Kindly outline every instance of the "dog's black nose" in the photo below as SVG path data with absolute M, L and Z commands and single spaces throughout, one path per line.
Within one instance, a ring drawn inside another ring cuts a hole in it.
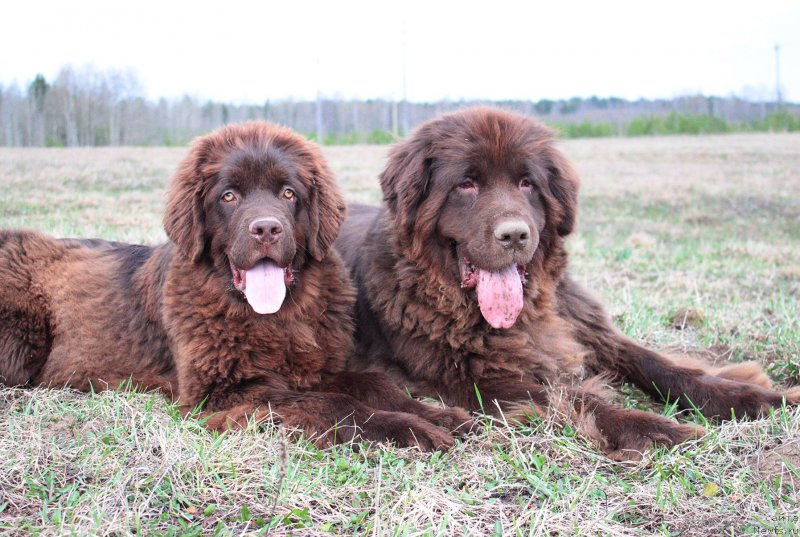
M 252 236 L 261 243 L 267 244 L 276 242 L 283 232 L 283 226 L 277 219 L 271 218 L 260 218 L 250 223 L 249 230 Z
M 511 248 L 518 249 L 524 247 L 528 241 L 530 236 L 530 228 L 526 223 L 520 220 L 507 220 L 498 224 L 494 230 L 494 235 L 498 242 L 505 248 Z

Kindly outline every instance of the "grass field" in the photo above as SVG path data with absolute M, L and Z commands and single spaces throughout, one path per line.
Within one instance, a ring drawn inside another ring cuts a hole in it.
M 711 425 L 707 437 L 671 450 L 654 451 L 640 463 L 614 464 L 569 428 L 546 422 L 527 429 L 510 428 L 500 421 L 482 420 L 483 427 L 447 453 L 428 454 L 385 446 L 341 446 L 321 451 L 306 443 L 287 440 L 283 430 L 272 426 L 216 436 L 181 416 L 158 394 L 104 393 L 89 395 L 66 391 L 1 389 L 0 400 L 0 534 L 196 534 L 553 535 L 800 535 L 800 411 L 784 408 L 761 420 Z M 800 133 L 723 136 L 578 140 L 563 142 L 563 150 L 576 163 L 583 180 L 579 232 L 569 240 L 574 276 L 604 300 L 616 322 L 627 333 L 658 349 L 690 353 L 711 361 L 756 359 L 783 385 L 800 383 Z M 186 149 L 0 149 L 0 227 L 29 227 L 61 236 L 92 236 L 150 244 L 165 240 L 161 220 L 168 177 Z M 325 147 L 350 201 L 379 202 L 377 179 L 387 147 Z M 651 404 L 634 389 L 625 387 L 620 401 L 670 414 L 673 409 Z M 702 416 L 684 415 L 681 419 L 703 423 Z

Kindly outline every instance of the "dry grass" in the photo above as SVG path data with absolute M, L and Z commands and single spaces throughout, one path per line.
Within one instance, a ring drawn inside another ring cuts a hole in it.
M 567 427 L 546 422 L 529 429 L 511 429 L 500 421 L 484 420 L 483 428 L 445 455 L 382 446 L 341 446 L 325 451 L 288 439 L 280 428 L 271 426 L 216 437 L 191 420 L 182 420 L 160 395 L 105 392 L 92 396 L 65 391 L 3 389 L 0 400 L 0 534 L 248 534 L 643 535 L 798 534 L 800 526 L 800 412 L 789 408 L 761 420 L 713 426 L 707 437 L 673 450 L 654 452 L 641 463 L 622 465 L 609 461 Z M 563 149 L 583 173 L 581 230 L 570 242 L 575 276 L 602 297 L 623 329 L 657 347 L 704 353 L 710 360 L 756 358 L 786 383 L 800 382 L 800 135 L 734 135 L 725 137 L 579 140 L 564 142 Z M 185 149 L 22 150 L 0 149 L 0 227 L 32 227 L 61 236 L 94 236 L 153 244 L 164 239 L 160 224 L 167 178 Z M 376 179 L 387 149 L 379 147 L 325 148 L 351 201 L 379 201 Z M 700 320 L 675 329 L 673 319 L 678 312 L 701 312 Z M 622 400 L 629 405 L 645 404 L 634 389 L 626 389 Z

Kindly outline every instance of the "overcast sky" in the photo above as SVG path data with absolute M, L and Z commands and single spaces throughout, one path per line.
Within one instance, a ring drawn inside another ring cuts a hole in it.
M 6 1 L 0 19 L 0 84 L 28 84 L 38 71 L 51 80 L 64 64 L 133 70 L 150 98 L 190 95 L 217 100 L 260 103 L 267 99 L 329 97 L 362 98 L 402 98 L 404 89 L 409 100 L 470 99 L 529 99 L 604 96 L 666 98 L 694 93 L 772 99 L 775 94 L 775 44 L 780 44 L 780 74 L 784 98 L 800 101 L 800 0 L 718 1 L 701 0 L 656 2 L 642 0 L 564 1 L 365 1 L 176 1 L 172 0 L 90 1 Z

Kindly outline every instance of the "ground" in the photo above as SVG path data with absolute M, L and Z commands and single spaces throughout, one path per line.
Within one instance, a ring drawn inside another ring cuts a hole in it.
M 179 415 L 159 394 L 104 393 L 88 395 L 68 391 L 1 389 L 0 398 L 0 534 L 189 534 L 206 533 L 462 535 L 643 535 L 800 534 L 800 411 L 786 408 L 757 421 L 710 424 L 707 437 L 629 464 L 614 463 L 569 428 L 546 422 L 524 430 L 484 418 L 483 428 L 443 455 L 385 446 L 343 446 L 321 451 L 273 426 L 217 436 Z M 569 241 L 574 276 L 603 299 L 620 328 L 658 349 L 692 354 L 713 362 L 757 360 L 783 385 L 800 383 L 800 134 L 739 134 L 727 136 L 573 140 L 560 144 L 580 172 L 583 181 L 579 230 Z M 30 227 L 60 236 L 93 236 L 151 245 L 166 239 L 160 225 L 167 181 L 186 148 L 0 149 L 0 227 Z M 352 202 L 379 202 L 378 177 L 387 147 L 329 147 L 324 150 Z M 671 414 L 675 409 L 652 404 L 634 389 L 624 388 L 620 401 Z M 687 414 L 679 419 L 705 424 L 703 417 Z

